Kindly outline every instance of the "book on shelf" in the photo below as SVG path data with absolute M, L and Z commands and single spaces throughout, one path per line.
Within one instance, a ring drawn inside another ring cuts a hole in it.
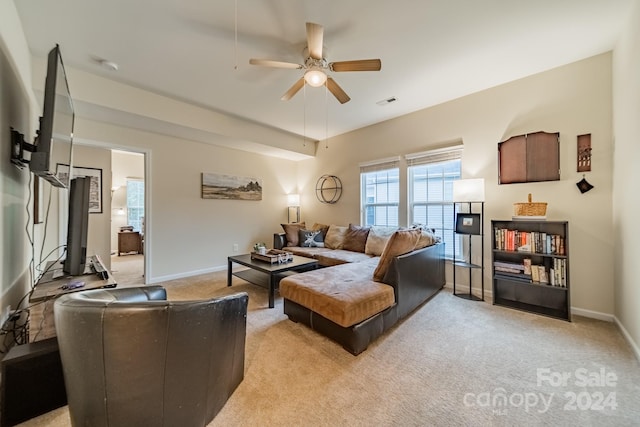
M 532 265 L 531 268 L 531 273 L 532 281 L 535 282 L 539 282 L 540 280 L 539 274 L 539 270 L 536 265 Z
M 538 268 L 539 279 L 540 283 L 547 284 L 549 283 L 548 273 L 547 272 L 544 265 L 540 265 L 536 267 Z
M 530 231 L 521 231 L 513 229 L 499 228 L 495 228 L 494 233 L 495 249 L 499 250 L 525 252 L 558 255 L 565 255 L 564 240 L 563 236 L 544 232 Z
M 522 281 L 527 283 L 531 283 L 532 279 L 531 275 L 529 275 L 522 273 L 515 273 L 496 270 L 495 269 L 495 273 L 496 277 L 502 277 L 511 280 L 515 280 Z
M 523 259 L 524 274 L 532 275 L 531 274 L 531 269 L 532 263 L 530 258 L 527 258 Z

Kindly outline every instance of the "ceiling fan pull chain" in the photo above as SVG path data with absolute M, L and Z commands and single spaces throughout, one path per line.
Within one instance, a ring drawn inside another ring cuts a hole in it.
M 238 39 L 237 30 L 237 0 L 234 0 L 234 29 L 235 33 L 234 56 L 234 70 L 238 69 L 238 53 L 237 43 Z
M 328 93 L 328 87 L 326 81 L 325 83 L 325 98 L 326 118 L 325 141 L 325 148 L 328 149 L 328 143 L 329 123 L 329 114 Z
M 303 108 L 303 147 L 306 147 L 306 103 L 307 105 L 306 98 L 306 84 L 304 84 L 303 87 L 303 99 L 304 103 Z

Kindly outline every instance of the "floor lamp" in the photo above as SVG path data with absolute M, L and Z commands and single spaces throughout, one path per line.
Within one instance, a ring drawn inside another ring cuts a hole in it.
M 483 225 L 484 217 L 484 179 L 479 179 L 461 179 L 453 181 L 454 223 L 453 256 L 453 294 L 466 299 L 484 301 L 484 229 Z M 457 267 L 468 269 L 468 293 L 456 293 L 456 273 Z M 468 255 L 462 260 L 456 259 L 456 244 L 459 236 L 466 236 L 468 244 Z M 478 269 L 480 273 L 481 285 L 481 297 L 472 294 L 472 269 Z M 479 265 L 472 262 L 472 239 L 474 235 L 479 237 L 481 248 Z M 481 212 L 475 214 L 473 207 L 474 203 Z M 461 207 L 468 212 L 458 212 L 458 207 Z

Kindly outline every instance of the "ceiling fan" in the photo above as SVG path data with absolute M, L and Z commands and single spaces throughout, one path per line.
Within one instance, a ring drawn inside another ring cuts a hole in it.
M 250 59 L 250 64 L 254 65 L 278 68 L 301 69 L 306 70 L 301 78 L 282 96 L 281 100 L 285 101 L 290 99 L 304 86 L 305 82 L 311 86 L 317 87 L 325 85 L 342 105 L 351 99 L 332 77 L 327 76 L 327 71 L 337 72 L 358 71 L 379 71 L 381 67 L 381 59 L 354 60 L 334 62 L 328 62 L 323 56 L 323 26 L 318 24 L 306 22 L 307 39 L 307 49 L 308 55 L 303 64 L 299 64 L 265 59 Z

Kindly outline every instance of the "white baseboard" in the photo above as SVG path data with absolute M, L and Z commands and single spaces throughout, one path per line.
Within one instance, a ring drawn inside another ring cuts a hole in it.
M 635 342 L 631 336 L 623 325 L 615 315 L 614 318 L 614 322 L 618 327 L 625 338 L 629 344 L 636 357 L 637 360 L 640 361 L 640 347 Z
M 571 311 L 572 315 L 576 315 L 594 319 L 601 320 L 609 322 L 614 322 L 614 315 L 585 309 L 575 307 L 571 307 Z
M 488 303 L 493 301 L 493 296 L 492 291 L 490 287 L 489 288 L 485 286 L 484 293 L 485 301 L 489 299 Z M 462 292 L 468 291 L 468 285 L 457 285 L 457 291 Z M 479 296 L 483 293 L 481 288 L 472 287 L 472 293 Z M 453 284 L 448 282 L 447 282 L 443 288 L 447 289 L 453 292 Z
M 186 278 L 198 275 L 217 272 L 225 270 L 226 272 L 227 266 L 225 265 L 221 266 L 218 266 L 205 269 L 191 271 L 189 272 L 183 272 L 178 274 L 162 276 L 150 278 L 147 283 L 152 284 L 173 280 Z

